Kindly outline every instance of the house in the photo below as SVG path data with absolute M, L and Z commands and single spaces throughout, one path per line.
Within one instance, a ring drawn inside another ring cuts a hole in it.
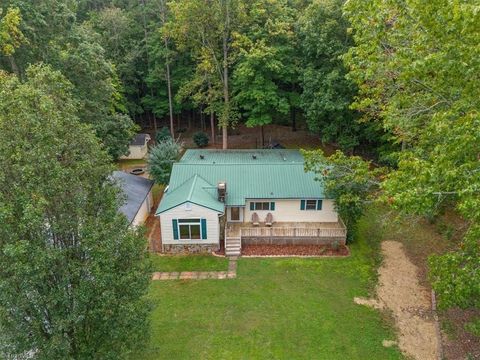
M 226 255 L 239 255 L 243 244 L 346 244 L 346 230 L 334 207 L 334 201 L 325 197 L 322 183 L 316 180 L 314 173 L 304 171 L 304 158 L 298 150 L 272 149 L 261 150 L 187 150 L 179 162 L 173 165 L 170 181 L 156 212 L 161 226 L 162 249 L 166 252 L 206 252 L 217 250 L 220 246 L 220 241 L 224 239 Z
M 151 139 L 149 134 L 142 133 L 136 135 L 132 140 L 129 145 L 129 154 L 119 158 L 125 160 L 127 159 L 131 160 L 132 159 L 144 159 L 148 152 L 148 143 Z
M 113 176 L 114 180 L 116 181 L 123 193 L 125 200 L 124 204 L 120 207 L 119 211 L 125 215 L 131 227 L 132 226 L 138 226 L 143 224 L 148 217 L 153 206 L 152 188 L 154 184 L 153 181 L 143 177 L 129 174 L 121 171 L 114 171 Z

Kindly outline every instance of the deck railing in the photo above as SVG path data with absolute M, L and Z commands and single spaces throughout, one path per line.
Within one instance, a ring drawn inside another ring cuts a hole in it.
M 325 237 L 346 237 L 346 229 L 342 228 L 317 228 L 295 227 L 242 227 L 240 230 L 241 237 L 297 237 L 295 238 L 307 237 L 311 238 L 312 237 L 320 238 Z

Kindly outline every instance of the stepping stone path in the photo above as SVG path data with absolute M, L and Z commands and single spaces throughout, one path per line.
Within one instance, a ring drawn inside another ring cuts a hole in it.
M 191 280 L 214 279 L 231 279 L 236 278 L 237 268 L 237 257 L 230 257 L 227 271 L 220 271 L 204 272 L 200 271 L 182 272 L 154 272 L 152 276 L 152 280 Z

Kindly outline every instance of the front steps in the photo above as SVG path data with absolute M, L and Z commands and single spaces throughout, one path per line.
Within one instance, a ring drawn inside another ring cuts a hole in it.
M 225 243 L 225 254 L 227 257 L 236 256 L 240 256 L 241 254 L 241 238 L 239 237 L 232 238 L 226 238 Z

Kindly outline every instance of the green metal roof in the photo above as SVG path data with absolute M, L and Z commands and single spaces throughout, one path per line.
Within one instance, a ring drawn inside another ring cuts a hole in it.
M 216 196 L 216 187 L 219 182 L 225 181 L 227 186 L 226 206 L 244 206 L 247 199 L 288 199 L 311 198 L 324 198 L 323 184 L 315 179 L 315 173 L 304 171 L 304 159 L 298 150 L 269 149 L 267 150 L 187 150 L 181 160 L 173 165 L 168 191 L 164 196 L 160 204 L 157 214 L 188 200 L 190 187 L 184 184 L 197 174 L 209 187 L 208 195 L 218 203 Z M 202 201 L 207 202 L 207 198 L 203 197 Z
M 216 187 L 210 184 L 198 175 L 194 174 L 192 177 L 174 189 L 169 188 L 167 192 L 164 195 L 157 211 L 158 214 L 184 203 L 188 202 L 209 208 L 218 212 L 223 213 L 224 211 L 224 203 L 217 200 L 216 195 L 217 192 Z
M 180 163 L 193 164 L 266 164 L 293 164 L 291 163 L 303 164 L 304 160 L 302 154 L 297 150 L 275 149 L 236 150 L 208 150 L 188 149 L 180 160 Z

